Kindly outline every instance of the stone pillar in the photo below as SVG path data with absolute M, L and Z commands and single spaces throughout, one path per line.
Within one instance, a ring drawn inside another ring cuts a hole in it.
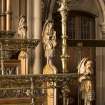
M 11 27 L 11 0 L 6 0 L 6 31 L 10 31 Z
M 102 87 L 102 73 L 103 69 L 102 64 L 103 61 L 102 60 L 103 56 L 102 58 L 103 54 L 102 56 L 102 48 L 96 48 L 96 105 L 103 105 L 102 102 L 103 104 L 102 99 L 102 93 L 103 95 L 102 90 L 103 92 Z
M 27 0 L 27 29 L 28 27 L 27 32 L 27 38 L 30 39 L 32 38 L 32 0 Z
M 105 79 L 104 74 L 105 76 L 105 47 L 100 47 L 102 48 L 96 48 L 96 105 L 105 105 L 105 82 L 104 84 Z M 101 36 L 101 40 L 104 40 L 105 38 L 105 4 L 104 0 L 98 0 L 99 5 L 101 10 L 102 16 L 100 16 L 101 22 L 102 20 L 101 28 L 99 29 L 101 29 L 98 34 L 97 36 Z
M 27 0 L 27 39 L 32 39 L 32 33 L 33 35 L 32 30 L 33 26 L 32 28 L 33 21 L 32 17 L 33 5 L 31 4 L 33 4 L 32 0 Z M 31 74 L 32 74 L 32 56 L 33 58 L 32 54 L 32 50 L 31 49 L 27 49 L 28 55 L 28 73 Z
M 6 5 L 6 1 L 5 0 L 1 0 L 1 13 L 2 13 L 1 18 L 1 22 L 0 26 L 1 24 L 0 28 L 1 26 L 1 31 L 5 31 L 5 23 L 6 25 L 5 17 Z
M 41 32 L 42 28 L 41 23 L 42 25 L 41 18 L 41 0 L 33 0 L 33 11 L 32 22 L 33 28 L 32 32 L 33 36 L 33 39 L 41 39 Z M 33 66 L 33 73 L 35 74 L 39 74 L 42 69 L 41 64 L 42 59 L 41 58 L 41 42 L 37 47 L 34 52 L 34 57 L 33 61 L 34 59 Z
M 101 92 L 100 97 L 100 103 L 98 104 L 104 105 L 105 103 L 105 81 L 104 83 L 105 79 L 105 75 L 104 77 L 105 73 L 105 47 L 102 47 L 101 50 L 103 52 L 100 53 L 102 65 L 101 63 L 102 68 L 101 66 L 100 69 L 101 67 L 100 72 L 100 87 L 99 85 L 100 89 L 100 94 Z M 102 40 L 105 40 L 105 21 L 104 21 L 101 26 L 102 38 Z M 105 5 L 104 4 L 104 6 L 105 6 Z M 105 18 L 105 17 L 104 16 L 104 18 Z

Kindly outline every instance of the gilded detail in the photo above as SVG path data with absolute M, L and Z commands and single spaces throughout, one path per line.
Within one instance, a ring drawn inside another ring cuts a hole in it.
M 59 11 L 61 15 L 62 21 L 62 53 L 61 57 L 62 65 L 63 73 L 68 72 L 67 68 L 68 69 L 67 61 L 68 63 L 68 56 L 69 58 L 67 51 L 67 40 L 68 36 L 67 35 L 67 16 L 69 9 L 70 0 L 62 0 L 60 1 L 59 2 L 60 6 Z

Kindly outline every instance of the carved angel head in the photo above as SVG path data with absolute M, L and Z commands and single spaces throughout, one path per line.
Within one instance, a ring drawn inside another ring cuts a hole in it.
M 93 61 L 88 58 L 83 58 L 80 62 L 78 66 L 78 74 L 92 74 L 93 72 Z

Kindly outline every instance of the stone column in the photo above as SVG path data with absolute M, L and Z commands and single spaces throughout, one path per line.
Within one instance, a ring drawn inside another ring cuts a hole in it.
M 27 32 L 27 38 L 30 39 L 32 38 L 32 0 L 27 0 L 27 29 L 28 27 Z
M 6 0 L 6 31 L 10 31 L 11 27 L 11 0 Z
M 42 25 L 41 18 L 41 0 L 33 0 L 33 11 L 32 22 L 33 28 L 32 32 L 33 36 L 33 39 L 41 39 L 41 32 L 42 28 L 41 23 Z M 39 74 L 42 69 L 41 64 L 42 59 L 41 58 L 41 42 L 37 47 L 34 52 L 34 57 L 33 61 L 34 59 L 33 66 L 33 73 L 35 74 Z
M 5 16 L 6 5 L 6 1 L 5 0 L 1 0 L 1 11 L 2 15 L 1 16 L 1 24 L 0 28 L 1 26 L 1 31 L 5 31 L 5 23 L 6 25 Z
M 105 60 L 105 48 L 101 48 L 101 50 L 99 51 L 101 51 L 99 55 L 100 57 L 99 56 L 100 60 L 99 64 L 100 64 L 100 65 L 99 66 L 99 72 L 98 70 L 96 74 L 97 78 L 96 83 L 97 94 L 96 99 L 97 97 L 96 102 L 97 105 L 101 104 L 99 105 L 104 105 L 105 103 L 104 99 L 105 101 L 105 83 L 102 81 L 105 81 L 105 76 L 104 78 L 105 72 L 105 65 L 104 67 L 105 63 L 104 64 Z M 103 23 L 101 25 L 101 32 L 102 40 L 104 40 L 105 38 L 105 4 L 104 0 L 98 0 L 99 2 L 99 4 L 101 8 L 103 17 L 102 18 Z M 101 62 L 103 62 L 101 64 L 100 63 Z M 98 60 L 97 61 L 98 63 Z
M 27 0 L 27 39 L 32 39 L 32 30 L 33 26 L 32 28 L 33 21 L 32 18 L 33 4 L 32 6 L 33 2 L 32 1 L 34 0 Z M 32 74 L 32 67 L 33 69 L 32 64 L 32 56 L 33 58 L 32 54 L 32 50 L 31 49 L 27 49 L 28 55 L 27 54 L 28 58 L 28 73 L 31 74 Z
M 96 48 L 96 93 L 97 91 L 96 96 L 96 105 L 104 105 L 105 103 L 105 82 L 104 84 L 105 79 L 104 74 L 105 76 L 105 47 L 100 47 L 102 48 Z M 105 4 L 104 0 L 98 0 L 98 4 L 99 3 L 102 14 L 102 16 L 100 16 L 101 22 L 102 20 L 101 28 L 99 29 L 101 29 L 98 34 L 97 36 L 101 36 L 101 40 L 104 40 L 105 38 Z
M 100 96 L 99 100 L 100 98 L 99 102 L 101 102 L 99 104 L 103 105 L 105 104 L 105 81 L 104 83 L 105 79 L 105 75 L 104 77 L 105 73 L 105 47 L 102 47 L 100 51 L 102 52 L 100 54 L 101 58 L 102 59 L 100 59 L 102 63 L 100 66 L 101 66 L 100 69 L 99 73 L 100 71 L 100 73 L 96 75 L 99 75 L 100 74 L 99 80 L 100 80 L 99 84 L 101 84 L 99 86 L 100 90 L 99 88 L 100 92 Z M 105 21 L 104 21 L 101 26 L 102 38 L 102 40 L 105 40 Z M 105 18 L 105 17 L 104 16 L 104 18 Z M 98 80 L 97 79 L 97 81 L 98 81 Z M 97 105 L 98 105 L 98 104 L 97 104 Z

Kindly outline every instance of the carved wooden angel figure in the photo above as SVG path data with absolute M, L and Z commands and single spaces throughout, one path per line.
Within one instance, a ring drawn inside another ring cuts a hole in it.
M 20 39 L 25 39 L 27 35 L 27 27 L 26 20 L 25 16 L 21 16 L 18 23 L 18 27 L 17 32 L 18 36 L 16 36 Z
M 79 81 L 80 83 L 80 89 L 82 96 L 83 101 L 84 99 L 84 105 L 92 105 L 92 101 L 94 100 L 94 91 L 93 76 L 93 64 L 92 60 L 91 60 L 87 58 L 83 58 L 80 62 L 78 66 Z
M 43 39 L 44 47 L 45 52 L 45 56 L 47 59 L 47 64 L 49 61 L 49 59 L 53 57 L 53 53 L 56 45 L 56 32 L 54 30 L 53 26 L 53 22 L 51 21 L 47 21 L 45 24 L 42 35 Z
M 42 34 L 44 48 L 45 54 L 46 59 L 47 57 L 47 63 L 43 69 L 43 74 L 55 74 L 57 73 L 57 69 L 53 63 L 52 60 L 54 54 L 54 50 L 56 45 L 56 32 L 54 30 L 53 26 L 53 22 L 48 20 L 48 22 L 47 20 L 44 26 Z M 46 82 L 48 83 L 44 83 L 44 87 L 46 88 L 47 87 L 51 87 L 49 88 L 45 91 L 42 93 L 47 94 L 46 99 L 45 97 L 46 102 L 45 100 L 44 105 L 56 105 L 56 100 L 57 96 L 56 93 L 56 89 L 52 88 L 51 85 L 56 86 L 56 83 L 54 82 Z

